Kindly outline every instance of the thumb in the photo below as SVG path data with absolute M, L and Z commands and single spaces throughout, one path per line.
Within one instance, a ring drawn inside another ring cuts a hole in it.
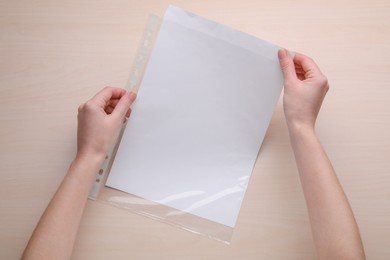
M 133 92 L 128 92 L 124 95 L 123 95 L 115 107 L 113 113 L 112 111 L 112 115 L 121 119 L 125 117 L 126 114 L 130 108 L 131 104 L 133 103 L 136 98 L 136 94 Z
M 297 79 L 294 63 L 292 58 L 291 57 L 289 52 L 285 49 L 280 49 L 278 52 L 278 56 L 281 67 L 283 74 L 285 80 L 292 79 Z

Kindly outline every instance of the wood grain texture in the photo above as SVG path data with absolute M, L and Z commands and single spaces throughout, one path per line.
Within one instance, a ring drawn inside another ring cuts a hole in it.
M 15 259 L 19 258 L 35 225 L 63 177 L 75 154 L 76 144 L 76 115 L 78 105 L 106 85 L 125 86 L 149 13 L 162 16 L 169 3 L 313 57 L 328 77 L 331 85 L 317 124 L 318 133 L 332 161 L 353 208 L 360 228 L 368 259 L 390 259 L 390 106 L 388 100 L 390 96 L 390 2 L 385 0 L 361 1 L 344 0 L 294 1 L 233 0 L 199 1 L 134 0 L 39 1 L 0 1 L 0 161 L 0 259 Z M 305 204 L 288 138 L 281 101 L 279 102 L 260 152 L 230 246 L 97 202 L 89 201 L 80 228 L 73 255 L 73 259 L 314 259 L 315 255 Z

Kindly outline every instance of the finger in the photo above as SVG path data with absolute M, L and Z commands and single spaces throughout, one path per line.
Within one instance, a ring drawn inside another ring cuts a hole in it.
M 129 92 L 131 93 L 126 93 L 119 101 L 115 107 L 114 111 L 111 113 L 117 117 L 121 118 L 125 117 L 125 116 L 131 105 L 134 101 L 136 98 L 136 94 L 133 92 Z
M 131 107 L 126 113 L 125 117 L 128 118 L 130 117 L 132 109 L 131 111 Z
M 297 78 L 302 81 L 304 81 L 306 78 L 304 74 L 297 74 Z
M 110 106 L 115 107 L 119 101 L 121 99 L 112 99 L 108 101 L 106 105 L 106 106 Z
M 315 62 L 309 57 L 303 54 L 297 53 L 296 52 L 294 59 L 294 63 L 295 63 L 302 68 L 306 75 L 310 77 L 311 76 L 317 76 L 322 74 L 319 68 Z
M 111 114 L 113 110 L 114 110 L 116 106 L 119 101 L 119 99 L 114 99 L 116 100 L 110 100 L 104 109 L 107 114 Z
M 285 80 L 291 80 L 296 79 L 296 75 L 295 66 L 292 58 L 291 57 L 289 52 L 285 49 L 280 49 L 278 52 L 278 56 L 281 67 Z
M 298 67 L 296 67 L 295 70 L 296 70 L 296 74 L 302 74 L 303 73 L 304 75 L 305 72 L 302 68 Z
M 296 73 L 303 72 L 304 72 L 304 70 L 299 64 L 298 66 L 295 62 L 295 69 Z
M 106 114 L 111 114 L 114 109 L 115 108 L 111 106 L 107 106 L 105 109 Z
M 124 89 L 120 88 L 109 87 L 105 87 L 105 88 L 98 92 L 92 99 L 92 101 L 96 102 L 100 107 L 104 108 L 109 100 L 114 99 L 120 99 L 126 92 Z

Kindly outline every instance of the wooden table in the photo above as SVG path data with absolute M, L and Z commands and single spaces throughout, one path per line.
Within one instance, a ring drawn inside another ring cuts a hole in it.
M 78 105 L 106 85 L 124 86 L 128 78 L 149 14 L 163 15 L 169 3 L 313 57 L 328 77 L 331 87 L 318 119 L 317 130 L 348 196 L 360 228 L 368 259 L 390 259 L 390 73 L 390 2 L 385 0 L 259 1 L 235 0 L 199 1 L 137 1 L 133 0 L 93 1 L 55 1 L 39 0 L 35 1 L 3 1 L 0 5 L 0 147 L 0 259 L 19 259 L 36 223 L 59 184 L 75 154 L 76 144 L 76 117 Z M 285 124 L 282 105 L 279 101 L 259 155 L 230 245 L 226 245 L 159 222 L 94 201 L 88 202 L 74 250 L 73 259 L 314 259 L 315 255 L 306 208 Z

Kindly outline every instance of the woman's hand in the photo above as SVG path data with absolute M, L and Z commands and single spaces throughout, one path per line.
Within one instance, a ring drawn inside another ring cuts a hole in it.
M 307 127 L 314 131 L 315 122 L 325 96 L 329 88 L 327 78 L 322 73 L 314 61 L 310 58 L 297 52 L 293 60 L 286 49 L 281 49 L 278 54 L 284 77 L 284 110 L 287 124 L 290 130 L 297 128 Z
M 131 111 L 130 107 L 136 98 L 136 94 L 132 92 L 127 92 L 123 89 L 120 88 L 106 87 L 95 95 L 93 98 L 81 105 L 78 110 L 77 152 L 79 156 L 82 155 L 94 155 L 104 157 L 117 136 L 119 128 L 125 117 L 129 117 Z

